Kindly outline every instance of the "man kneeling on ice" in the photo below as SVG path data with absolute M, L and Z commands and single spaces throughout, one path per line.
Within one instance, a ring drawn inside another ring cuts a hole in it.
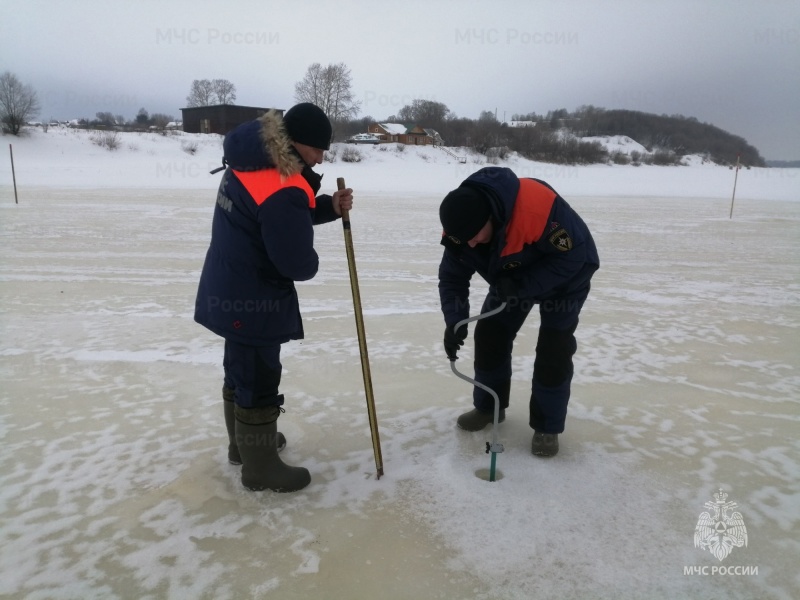
M 529 422 L 533 430 L 532 453 L 538 456 L 554 456 L 558 451 L 558 434 L 564 431 L 573 367 L 572 357 L 578 348 L 574 337 L 580 311 L 588 295 L 592 276 L 599 267 L 598 253 L 589 229 L 580 217 L 552 187 L 538 179 L 518 178 L 509 168 L 489 167 L 477 171 L 445 197 L 440 207 L 440 219 L 444 230 L 441 243 L 445 248 L 439 269 L 439 293 L 445 321 L 444 346 L 449 359 L 454 361 L 467 336 L 466 324 L 454 331 L 455 324 L 469 316 L 469 285 L 474 272 L 478 273 L 491 285 L 480 312 L 487 312 L 506 302 L 506 307 L 501 312 L 477 322 L 475 329 L 475 380 L 496 392 L 500 402 L 500 423 L 509 404 L 513 341 L 533 307 L 539 305 L 540 323 L 533 372 Z M 494 400 L 489 393 L 476 386 L 473 390 L 474 409 L 460 416 L 457 421 L 459 428 L 477 432 L 493 422 Z
M 244 123 L 227 134 L 223 143 L 225 171 L 220 185 L 213 217 L 211 241 L 200 279 L 195 308 L 195 320 L 225 339 L 223 397 L 224 414 L 229 438 L 228 462 L 242 465 L 241 481 L 250 490 L 298 491 L 310 483 L 310 473 L 304 468 L 285 465 L 277 454 L 286 443 L 283 434 L 277 431 L 277 420 L 283 411 L 284 396 L 278 392 L 282 371 L 280 359 L 281 344 L 304 336 L 295 283 L 315 277 L 320 261 L 314 246 L 313 225 L 334 221 L 353 206 L 352 189 L 317 196 L 322 180 L 311 168 L 323 161 L 323 152 L 329 148 L 333 128 L 324 112 L 313 104 L 301 103 L 288 110 L 283 118 L 274 110 L 255 120 Z

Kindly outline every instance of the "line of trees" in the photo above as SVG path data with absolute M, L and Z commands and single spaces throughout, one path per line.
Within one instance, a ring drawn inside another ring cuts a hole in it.
M 691 117 L 659 115 L 633 111 L 611 110 L 590 106 L 582 107 L 573 112 L 561 108 L 542 115 L 534 113 L 512 115 L 512 121 L 527 121 L 532 126 L 512 127 L 497 120 L 493 111 L 483 111 L 477 120 L 457 117 L 443 103 L 426 100 L 415 100 L 380 122 L 414 123 L 437 131 L 449 146 L 468 147 L 485 154 L 501 155 L 513 151 L 533 160 L 566 164 L 587 164 L 604 162 L 665 165 L 680 164 L 682 157 L 691 154 L 701 155 L 718 164 L 729 165 L 735 163 L 738 154 L 743 165 L 763 167 L 766 163 L 757 150 L 742 138 Z M 581 138 L 625 135 L 644 146 L 647 152 L 634 152 L 628 155 L 619 152 L 610 154 L 601 143 Z M 341 130 L 346 136 L 365 131 L 368 125 L 377 122 L 373 117 L 365 117 L 342 124 Z
M 190 92 L 186 99 L 187 107 L 196 107 L 227 104 L 233 104 L 236 99 L 236 90 L 235 85 L 226 79 L 194 79 L 190 88 Z
M 530 121 L 534 127 L 510 127 L 498 121 L 493 111 L 483 111 L 477 119 L 459 118 L 444 103 L 417 98 L 396 113 L 385 118 L 383 122 L 413 123 L 437 131 L 448 145 L 474 148 L 478 152 L 499 154 L 514 151 L 534 160 L 571 164 L 581 164 L 611 161 L 621 163 L 642 161 L 657 164 L 678 164 L 686 154 L 699 154 L 718 164 L 732 164 L 738 155 L 744 166 L 767 166 L 757 149 L 741 138 L 712 125 L 681 115 L 658 115 L 628 110 L 611 110 L 585 105 L 572 113 L 563 108 L 543 114 L 512 115 L 512 121 Z M 314 62 L 295 86 L 295 101 L 311 102 L 322 108 L 333 124 L 333 138 L 341 140 L 364 131 L 377 120 L 370 116 L 358 117 L 361 105 L 353 93 L 351 70 L 343 63 L 323 65 Z M 40 107 L 36 92 L 9 71 L 0 76 L 0 120 L 4 131 L 17 135 L 23 125 L 38 114 Z M 236 86 L 226 79 L 195 79 L 186 100 L 189 107 L 235 103 Z M 131 122 L 109 112 L 97 112 L 95 120 L 82 119 L 80 125 L 102 127 L 164 127 L 175 118 L 164 114 L 149 114 L 143 107 Z M 645 156 L 610 155 L 601 144 L 580 138 L 625 135 L 644 146 L 648 152 Z
M 513 115 L 511 120 L 532 122 L 532 127 L 510 127 L 498 121 L 493 111 L 483 111 L 477 120 L 457 117 L 444 103 L 416 98 L 396 113 L 385 118 L 384 122 L 412 123 L 436 130 L 448 145 L 470 147 L 479 152 L 499 154 L 514 151 L 534 160 L 570 164 L 586 164 L 612 161 L 621 164 L 646 162 L 661 165 L 678 164 L 686 154 L 700 154 L 719 164 L 731 164 L 738 156 L 745 166 L 767 166 L 758 151 L 743 139 L 711 125 L 680 115 L 656 115 L 635 111 L 611 110 L 590 106 L 581 107 L 572 113 L 562 108 L 544 114 Z M 377 121 L 370 116 L 358 118 L 360 104 L 353 96 L 351 72 L 343 62 L 324 66 L 315 62 L 308 69 L 302 80 L 295 85 L 295 99 L 299 102 L 312 102 L 324 110 L 334 125 L 334 139 L 342 139 L 367 130 L 368 126 Z M 643 145 L 648 152 L 628 155 L 618 152 L 610 155 L 602 144 L 580 138 L 625 135 Z
M 160 129 L 166 129 L 170 123 L 175 122 L 175 118 L 171 115 L 160 113 L 154 113 L 150 114 L 143 106 L 130 121 L 121 115 L 114 115 L 110 112 L 97 112 L 94 120 L 80 119 L 78 123 L 80 126 L 111 129 L 111 128 L 122 129 L 139 129 L 153 127 Z
M 510 127 L 498 121 L 493 111 L 483 111 L 477 120 L 457 117 L 444 103 L 431 100 L 416 99 L 393 115 L 387 116 L 383 122 L 413 123 L 437 131 L 448 145 L 470 147 L 482 153 L 491 152 L 495 154 L 513 151 L 533 160 L 569 164 L 587 164 L 613 161 L 621 164 L 646 162 L 661 165 L 678 164 L 686 154 L 700 154 L 719 164 L 732 164 L 738 155 L 745 166 L 767 166 L 758 151 L 743 139 L 692 117 L 659 115 L 623 110 L 608 110 L 591 106 L 584 106 L 571 113 L 563 108 L 540 115 L 534 113 L 512 116 L 512 121 L 530 121 L 533 127 Z M 369 116 L 358 118 L 360 103 L 353 98 L 351 72 L 343 62 L 324 66 L 315 62 L 308 69 L 302 80 L 295 84 L 295 101 L 312 102 L 324 110 L 334 125 L 334 139 L 342 139 L 364 131 L 377 120 Z M 620 152 L 610 155 L 602 144 L 580 138 L 625 135 L 643 145 L 649 152 L 628 156 Z
M 585 106 L 566 116 L 569 121 L 569 128 L 577 135 L 582 137 L 593 136 L 626 135 L 649 149 L 653 148 L 670 151 L 679 156 L 690 154 L 707 155 L 713 162 L 724 164 L 735 162 L 737 154 L 743 164 L 750 166 L 767 166 L 757 149 L 741 138 L 710 124 L 700 122 L 696 118 L 679 115 L 659 115 L 629 110 L 608 110 L 591 106 Z

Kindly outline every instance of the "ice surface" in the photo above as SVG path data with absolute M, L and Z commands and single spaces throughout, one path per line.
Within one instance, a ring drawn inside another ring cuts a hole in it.
M 580 212 L 596 236 L 602 263 L 581 320 L 573 396 L 560 454 L 550 461 L 531 457 L 527 409 L 537 319 L 524 326 L 515 346 L 512 405 L 499 431 L 501 480 L 491 484 L 475 475 L 490 464 L 483 448 L 492 431 L 469 434 L 455 429 L 455 417 L 470 406 L 470 387 L 452 375 L 442 347 L 436 284 L 439 199 L 480 164 L 462 165 L 431 148 L 366 149 L 362 164 L 324 163 L 327 187 L 342 175 L 357 192 L 352 224 L 386 476 L 376 481 L 341 226 L 319 226 L 315 241 L 323 260 L 317 278 L 299 286 L 307 339 L 283 346 L 285 413 L 279 424 L 290 442 L 283 459 L 310 468 L 313 484 L 298 494 L 251 493 L 240 486 L 237 469 L 227 463 L 221 400 L 221 340 L 191 321 L 196 284 L 208 241 L 216 181 L 198 166 L 219 164 L 218 138 L 206 137 L 194 157 L 180 150 L 180 138 L 128 137 L 116 154 L 97 149 L 77 132 L 52 131 L 14 142 L 21 204 L 14 205 L 9 172 L 0 176 L 2 391 L 0 395 L 0 596 L 16 598 L 790 598 L 797 597 L 800 517 L 798 326 L 800 322 L 800 180 L 799 171 L 741 170 L 734 219 L 728 219 L 733 172 L 722 167 L 559 167 L 512 158 L 509 167 L 552 182 Z M 720 487 L 739 505 L 750 539 L 722 562 L 692 543 L 697 518 Z M 685 575 L 686 567 L 758 567 L 758 575 Z M 475 281 L 473 307 L 479 306 L 483 284 Z M 472 350 L 467 346 L 459 367 L 468 370 Z

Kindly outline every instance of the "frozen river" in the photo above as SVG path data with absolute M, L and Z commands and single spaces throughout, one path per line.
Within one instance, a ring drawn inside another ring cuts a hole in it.
M 3 186 L 0 213 L 0 322 L 2 326 L 0 414 L 0 596 L 15 598 L 321 598 L 340 599 L 477 598 L 796 598 L 800 592 L 796 566 L 800 555 L 800 406 L 800 202 L 737 200 L 736 214 L 729 220 L 727 199 L 566 197 L 593 230 L 602 261 L 577 332 L 576 378 L 560 454 L 550 461 L 531 457 L 527 410 L 537 319 L 534 313 L 516 341 L 511 407 L 497 437 L 507 450 L 497 458 L 502 480 L 490 484 L 475 475 L 490 463 L 483 451 L 491 432 L 457 432 L 454 419 L 471 405 L 469 386 L 454 377 L 443 352 L 437 290 L 439 197 L 420 195 L 390 202 L 376 195 L 357 195 L 353 232 L 386 475 L 376 481 L 341 227 L 334 223 L 316 229 L 322 268 L 314 280 L 298 285 L 307 339 L 284 346 L 282 391 L 287 399 L 281 426 L 289 441 L 284 460 L 310 469 L 313 484 L 297 494 L 252 493 L 240 486 L 237 469 L 228 464 L 220 393 L 222 341 L 192 321 L 195 290 L 210 233 L 213 193 L 195 190 L 28 190 L 18 207 L 8 186 Z M 739 506 L 749 541 L 721 561 L 694 545 L 695 524 L 720 488 Z M 458 367 L 469 369 L 469 342 Z

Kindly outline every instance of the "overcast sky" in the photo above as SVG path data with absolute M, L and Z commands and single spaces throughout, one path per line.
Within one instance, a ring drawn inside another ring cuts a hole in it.
M 477 118 L 482 110 L 496 110 L 499 120 L 516 114 L 590 105 L 692 116 L 745 138 L 768 159 L 800 159 L 800 3 L 796 0 L 681 0 L 589 1 L 307 0 L 246 2 L 160 1 L 20 1 L 0 0 L 0 71 L 10 71 L 37 90 L 42 106 L 41 119 L 93 118 L 100 110 L 133 118 L 140 108 L 179 117 L 193 79 L 227 78 L 237 86 L 237 104 L 288 109 L 294 102 L 294 87 L 312 63 L 344 63 L 351 69 L 354 91 L 362 104 L 361 115 L 384 119 L 417 98 L 439 101 L 460 117 Z

